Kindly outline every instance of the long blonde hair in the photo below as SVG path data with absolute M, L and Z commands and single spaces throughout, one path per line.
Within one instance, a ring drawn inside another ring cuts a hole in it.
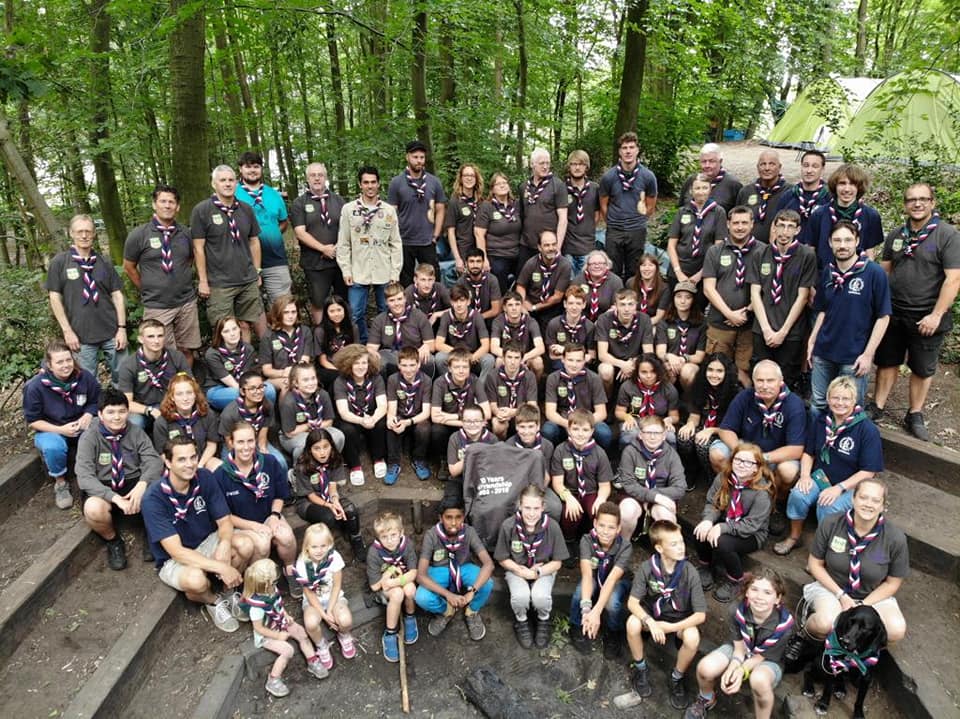
M 326 544 L 334 547 L 334 538 L 329 528 L 326 524 L 320 522 L 312 524 L 305 530 L 301 548 L 300 557 L 307 561 L 312 561 L 308 555 L 307 548 L 313 539 L 317 539 Z
M 244 575 L 243 596 L 250 597 L 255 594 L 271 595 L 276 593 L 276 582 L 279 576 L 277 565 L 270 558 L 264 558 L 253 563 L 247 568 Z

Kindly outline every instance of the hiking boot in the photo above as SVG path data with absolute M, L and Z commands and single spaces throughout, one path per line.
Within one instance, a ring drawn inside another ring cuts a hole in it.
M 639 697 L 644 698 L 651 696 L 653 691 L 649 681 L 649 666 L 645 664 L 643 667 L 639 667 L 634 664 L 631 670 L 630 684 L 633 690 Z
M 552 623 L 550 617 L 544 619 L 536 618 L 536 627 L 534 640 L 535 646 L 539 649 L 546 649 L 549 645 L 551 637 L 552 627 Z
M 361 535 L 360 534 L 350 537 L 350 542 L 355 561 L 359 563 L 365 563 L 366 561 L 367 548 Z
M 903 423 L 908 432 L 918 439 L 925 442 L 930 442 L 930 437 L 923 416 L 921 412 L 908 412 L 905 417 Z
M 702 588 L 704 591 L 708 591 L 713 587 L 714 579 L 711 565 L 707 564 L 698 564 L 697 569 L 701 582 Z
M 117 571 L 125 569 L 127 564 L 125 544 L 121 536 L 118 534 L 113 540 L 107 540 L 106 544 L 107 550 L 107 564 L 110 569 Z
M 399 641 L 397 632 L 384 631 L 381 639 L 381 643 L 384 659 L 389 662 L 394 663 L 399 662 Z
M 203 605 L 204 609 L 215 626 L 222 631 L 229 633 L 235 632 L 239 628 L 239 624 L 237 620 L 231 613 L 231 598 L 220 596 L 215 604 Z
M 403 619 L 404 643 L 407 645 L 411 645 L 417 642 L 419 635 L 418 623 L 415 614 L 404 614 Z
M 528 650 L 532 648 L 534 642 L 529 623 L 527 619 L 520 620 L 516 619 L 514 623 L 514 631 L 517 639 L 521 647 Z
M 451 477 L 450 473 L 449 468 L 445 462 L 442 462 L 440 468 L 438 472 L 437 479 L 441 482 L 445 482 L 449 481 Z
M 789 522 L 784 512 L 779 508 L 775 508 L 769 517 L 769 531 L 771 535 L 778 536 L 785 534 L 789 527 Z
M 398 481 L 401 469 L 399 464 L 392 464 L 388 466 L 384 479 L 384 484 L 388 486 L 392 486 Z
M 62 510 L 69 510 L 72 506 L 73 500 L 68 481 L 62 480 L 55 480 L 54 487 L 55 506 Z
M 374 463 L 374 476 L 378 479 L 385 479 L 388 469 L 385 461 L 379 460 Z
M 608 630 L 603 633 L 603 650 L 604 658 L 612 661 L 620 658 L 622 651 L 623 633 Z
M 742 586 L 743 580 L 735 580 L 727 576 L 713 591 L 713 595 L 716 600 L 721 603 L 728 603 L 739 595 Z
M 783 540 L 775 544 L 773 548 L 774 553 L 780 556 L 786 556 L 794 549 L 802 546 L 802 539 L 799 537 L 788 537 Z
M 581 625 L 571 625 L 570 632 L 570 641 L 575 650 L 583 654 L 588 654 L 592 652 L 594 644 L 592 639 L 583 634 Z
M 289 695 L 290 689 L 283 680 L 282 677 L 274 677 L 270 676 L 265 685 L 266 691 L 275 697 L 281 698 Z
M 429 479 L 431 475 L 431 471 L 428 464 L 420 460 L 414 460 L 412 464 L 415 474 L 420 481 L 424 481 Z
M 684 719 L 704 719 L 709 711 L 716 705 L 716 696 L 711 700 L 707 700 L 699 694 L 694 703 L 687 708 L 684 714 Z
M 486 632 L 485 625 L 481 616 L 477 611 L 468 615 L 465 611 L 465 621 L 470 639 L 474 641 L 479 641 L 483 639 Z
M 316 644 L 316 656 L 323 667 L 328 670 L 332 668 L 334 664 L 333 658 L 330 649 L 330 643 L 325 639 L 321 639 L 321 641 Z
M 307 663 L 307 669 L 310 674 L 319 679 L 323 679 L 327 677 L 329 673 L 328 669 L 324 667 L 317 655 L 315 655 L 309 659 Z
M 346 632 L 347 633 L 338 633 L 337 636 L 341 651 L 342 656 L 346 659 L 353 659 L 356 655 L 356 647 L 354 639 L 350 633 Z
M 441 635 L 445 630 L 455 613 L 455 612 L 449 614 L 445 613 L 437 614 L 432 617 L 428 624 L 428 633 L 432 636 L 436 637 Z
M 232 617 L 241 622 L 250 622 L 248 606 L 242 602 L 243 601 L 239 592 L 234 592 L 228 597 L 229 601 L 229 608 Z
M 349 473 L 349 480 L 352 486 L 364 486 L 365 480 L 362 468 L 356 467 L 351 469 Z
M 866 404 L 865 412 L 874 423 L 885 417 L 885 410 L 877 406 L 877 404 L 873 401 L 871 401 Z
M 686 686 L 685 677 L 682 676 L 678 679 L 674 679 L 671 675 L 670 684 L 670 704 L 674 709 L 681 710 L 685 709 L 690 703 L 688 690 Z

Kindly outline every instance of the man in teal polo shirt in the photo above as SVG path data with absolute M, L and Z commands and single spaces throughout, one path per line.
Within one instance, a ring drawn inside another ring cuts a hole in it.
M 276 190 L 263 182 L 263 157 L 257 153 L 248 151 L 241 155 L 238 162 L 241 180 L 236 192 L 236 199 L 253 207 L 260 229 L 260 239 L 262 262 L 262 275 L 263 286 L 271 303 L 281 296 L 291 292 L 291 277 L 283 237 L 283 233 L 287 226 L 287 209 L 283 196 Z

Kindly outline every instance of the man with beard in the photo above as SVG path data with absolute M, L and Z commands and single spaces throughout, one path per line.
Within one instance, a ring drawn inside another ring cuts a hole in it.
M 280 193 L 263 182 L 263 157 L 256 152 L 245 152 L 240 156 L 238 164 L 240 169 L 241 182 L 236 191 L 236 198 L 252 207 L 260 227 L 260 239 L 262 263 L 262 281 L 270 303 L 291 292 L 291 278 L 282 234 L 288 226 L 286 205 Z
M 557 237 L 553 232 L 546 230 L 541 233 L 539 244 L 539 254 L 526 262 L 516 280 L 516 291 L 523 299 L 523 308 L 538 321 L 542 332 L 549 320 L 559 314 L 562 300 L 571 279 L 571 263 L 567 258 L 559 255 L 559 246 Z
M 484 269 L 486 259 L 484 251 L 479 248 L 473 248 L 467 252 L 465 262 L 465 272 L 459 283 L 470 289 L 471 297 L 471 307 L 479 312 L 488 324 L 501 313 L 501 296 L 500 283 L 494 275 Z

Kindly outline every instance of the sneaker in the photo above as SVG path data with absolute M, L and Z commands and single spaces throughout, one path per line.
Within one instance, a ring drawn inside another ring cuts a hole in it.
M 709 711 L 716 705 L 716 696 L 712 700 L 708 700 L 698 694 L 694 703 L 687 708 L 684 714 L 684 719 L 704 719 Z
M 304 594 L 302 585 L 297 581 L 295 577 L 291 575 L 287 575 L 287 580 L 289 592 L 289 596 L 293 599 L 302 599 Z
M 769 515 L 769 533 L 776 536 L 781 536 L 787 532 L 789 525 L 786 514 L 778 508 Z
M 432 636 L 436 637 L 441 635 L 445 630 L 454 614 L 441 613 L 433 616 L 428 624 L 428 633 Z
M 407 645 L 411 645 L 417 642 L 419 635 L 419 631 L 417 619 L 414 614 L 405 614 L 403 617 L 404 643 Z
M 713 588 L 714 580 L 712 569 L 709 564 L 701 564 L 696 567 L 701 581 L 702 588 L 705 592 Z
M 241 622 L 250 622 L 248 606 L 243 603 L 239 592 L 233 592 L 229 597 L 229 608 L 232 617 Z
M 465 614 L 465 621 L 470 639 L 474 641 L 478 641 L 482 640 L 486 632 L 485 625 L 481 616 L 478 612 L 470 614 Z
M 118 571 L 125 569 L 127 565 L 125 548 L 125 544 L 122 538 L 119 534 L 113 540 L 106 541 L 107 555 L 107 564 L 110 569 Z
M 316 654 L 307 661 L 307 669 L 310 674 L 319 679 L 323 679 L 327 677 L 329 673 L 328 669 L 324 667 L 318 656 Z
M 689 695 L 686 685 L 685 678 L 681 676 L 679 679 L 674 679 L 671 675 L 670 684 L 670 705 L 677 710 L 684 710 L 690 704 Z
M 290 690 L 281 677 L 269 677 L 265 685 L 266 691 L 275 697 L 281 698 L 289 695 Z
M 649 681 L 649 666 L 645 664 L 643 667 L 639 667 L 634 664 L 631 669 L 630 683 L 633 690 L 639 697 L 644 698 L 651 696 L 653 691 Z
M 55 481 L 54 486 L 55 503 L 57 507 L 62 510 L 67 510 L 71 508 L 73 504 L 73 500 L 68 482 L 64 480 Z
M 364 485 L 365 481 L 364 475 L 362 470 L 359 466 L 354 468 L 349 471 L 349 480 L 352 486 L 360 486 Z
M 353 659 L 356 655 L 356 647 L 354 639 L 348 631 L 347 633 L 338 633 L 337 636 L 341 651 L 342 656 L 346 659 Z
M 431 475 L 431 471 L 428 464 L 419 460 L 414 460 L 412 464 L 415 474 L 420 481 L 424 481 L 429 479 Z
M 334 667 L 334 663 L 330 648 L 330 644 L 326 639 L 322 639 L 316 646 L 316 656 L 323 667 L 328 670 Z
M 399 662 L 399 643 L 397 631 L 392 632 L 384 631 L 381 638 L 381 645 L 384 658 L 387 662 L 395 663 Z
M 220 597 L 215 604 L 203 605 L 204 609 L 215 626 L 222 631 L 229 633 L 235 632 L 239 628 L 239 624 L 236 618 L 231 614 L 231 600 L 227 597 Z
M 359 563 L 365 563 L 366 561 L 367 548 L 363 540 L 362 536 L 358 534 L 350 538 L 350 542 L 355 561 Z
M 622 649 L 623 633 L 606 630 L 603 635 L 603 650 L 604 658 L 612 661 L 621 658 Z
M 733 580 L 726 576 L 722 582 L 713 590 L 713 595 L 716 600 L 721 603 L 728 603 L 739 595 L 741 588 L 742 580 Z
M 521 620 L 517 619 L 514 622 L 514 631 L 517 639 L 520 645 L 523 649 L 531 649 L 534 642 L 528 619 Z
M 885 410 L 877 406 L 877 404 L 873 401 L 869 401 L 865 407 L 865 411 L 871 421 L 876 422 L 883 418 L 885 414 Z
M 921 441 L 928 442 L 931 440 L 921 412 L 908 412 L 904 419 L 903 423 L 908 432 Z
M 391 464 L 386 470 L 384 480 L 384 484 L 389 486 L 394 484 L 398 481 L 401 469 L 399 464 Z
M 536 623 L 536 627 L 534 640 L 535 646 L 539 649 L 545 649 L 549 646 L 552 630 L 552 623 L 550 617 L 543 619 L 537 618 Z
M 783 540 L 775 544 L 773 548 L 774 553 L 780 556 L 786 556 L 794 549 L 802 546 L 802 539 L 799 537 L 788 537 Z
M 583 654 L 588 654 L 592 652 L 593 648 L 593 640 L 583 634 L 581 626 L 577 625 L 571 625 L 570 632 L 570 637 L 571 643 L 575 650 Z
M 374 463 L 374 474 L 377 479 L 384 479 L 387 474 L 387 466 L 385 461 L 381 460 Z

